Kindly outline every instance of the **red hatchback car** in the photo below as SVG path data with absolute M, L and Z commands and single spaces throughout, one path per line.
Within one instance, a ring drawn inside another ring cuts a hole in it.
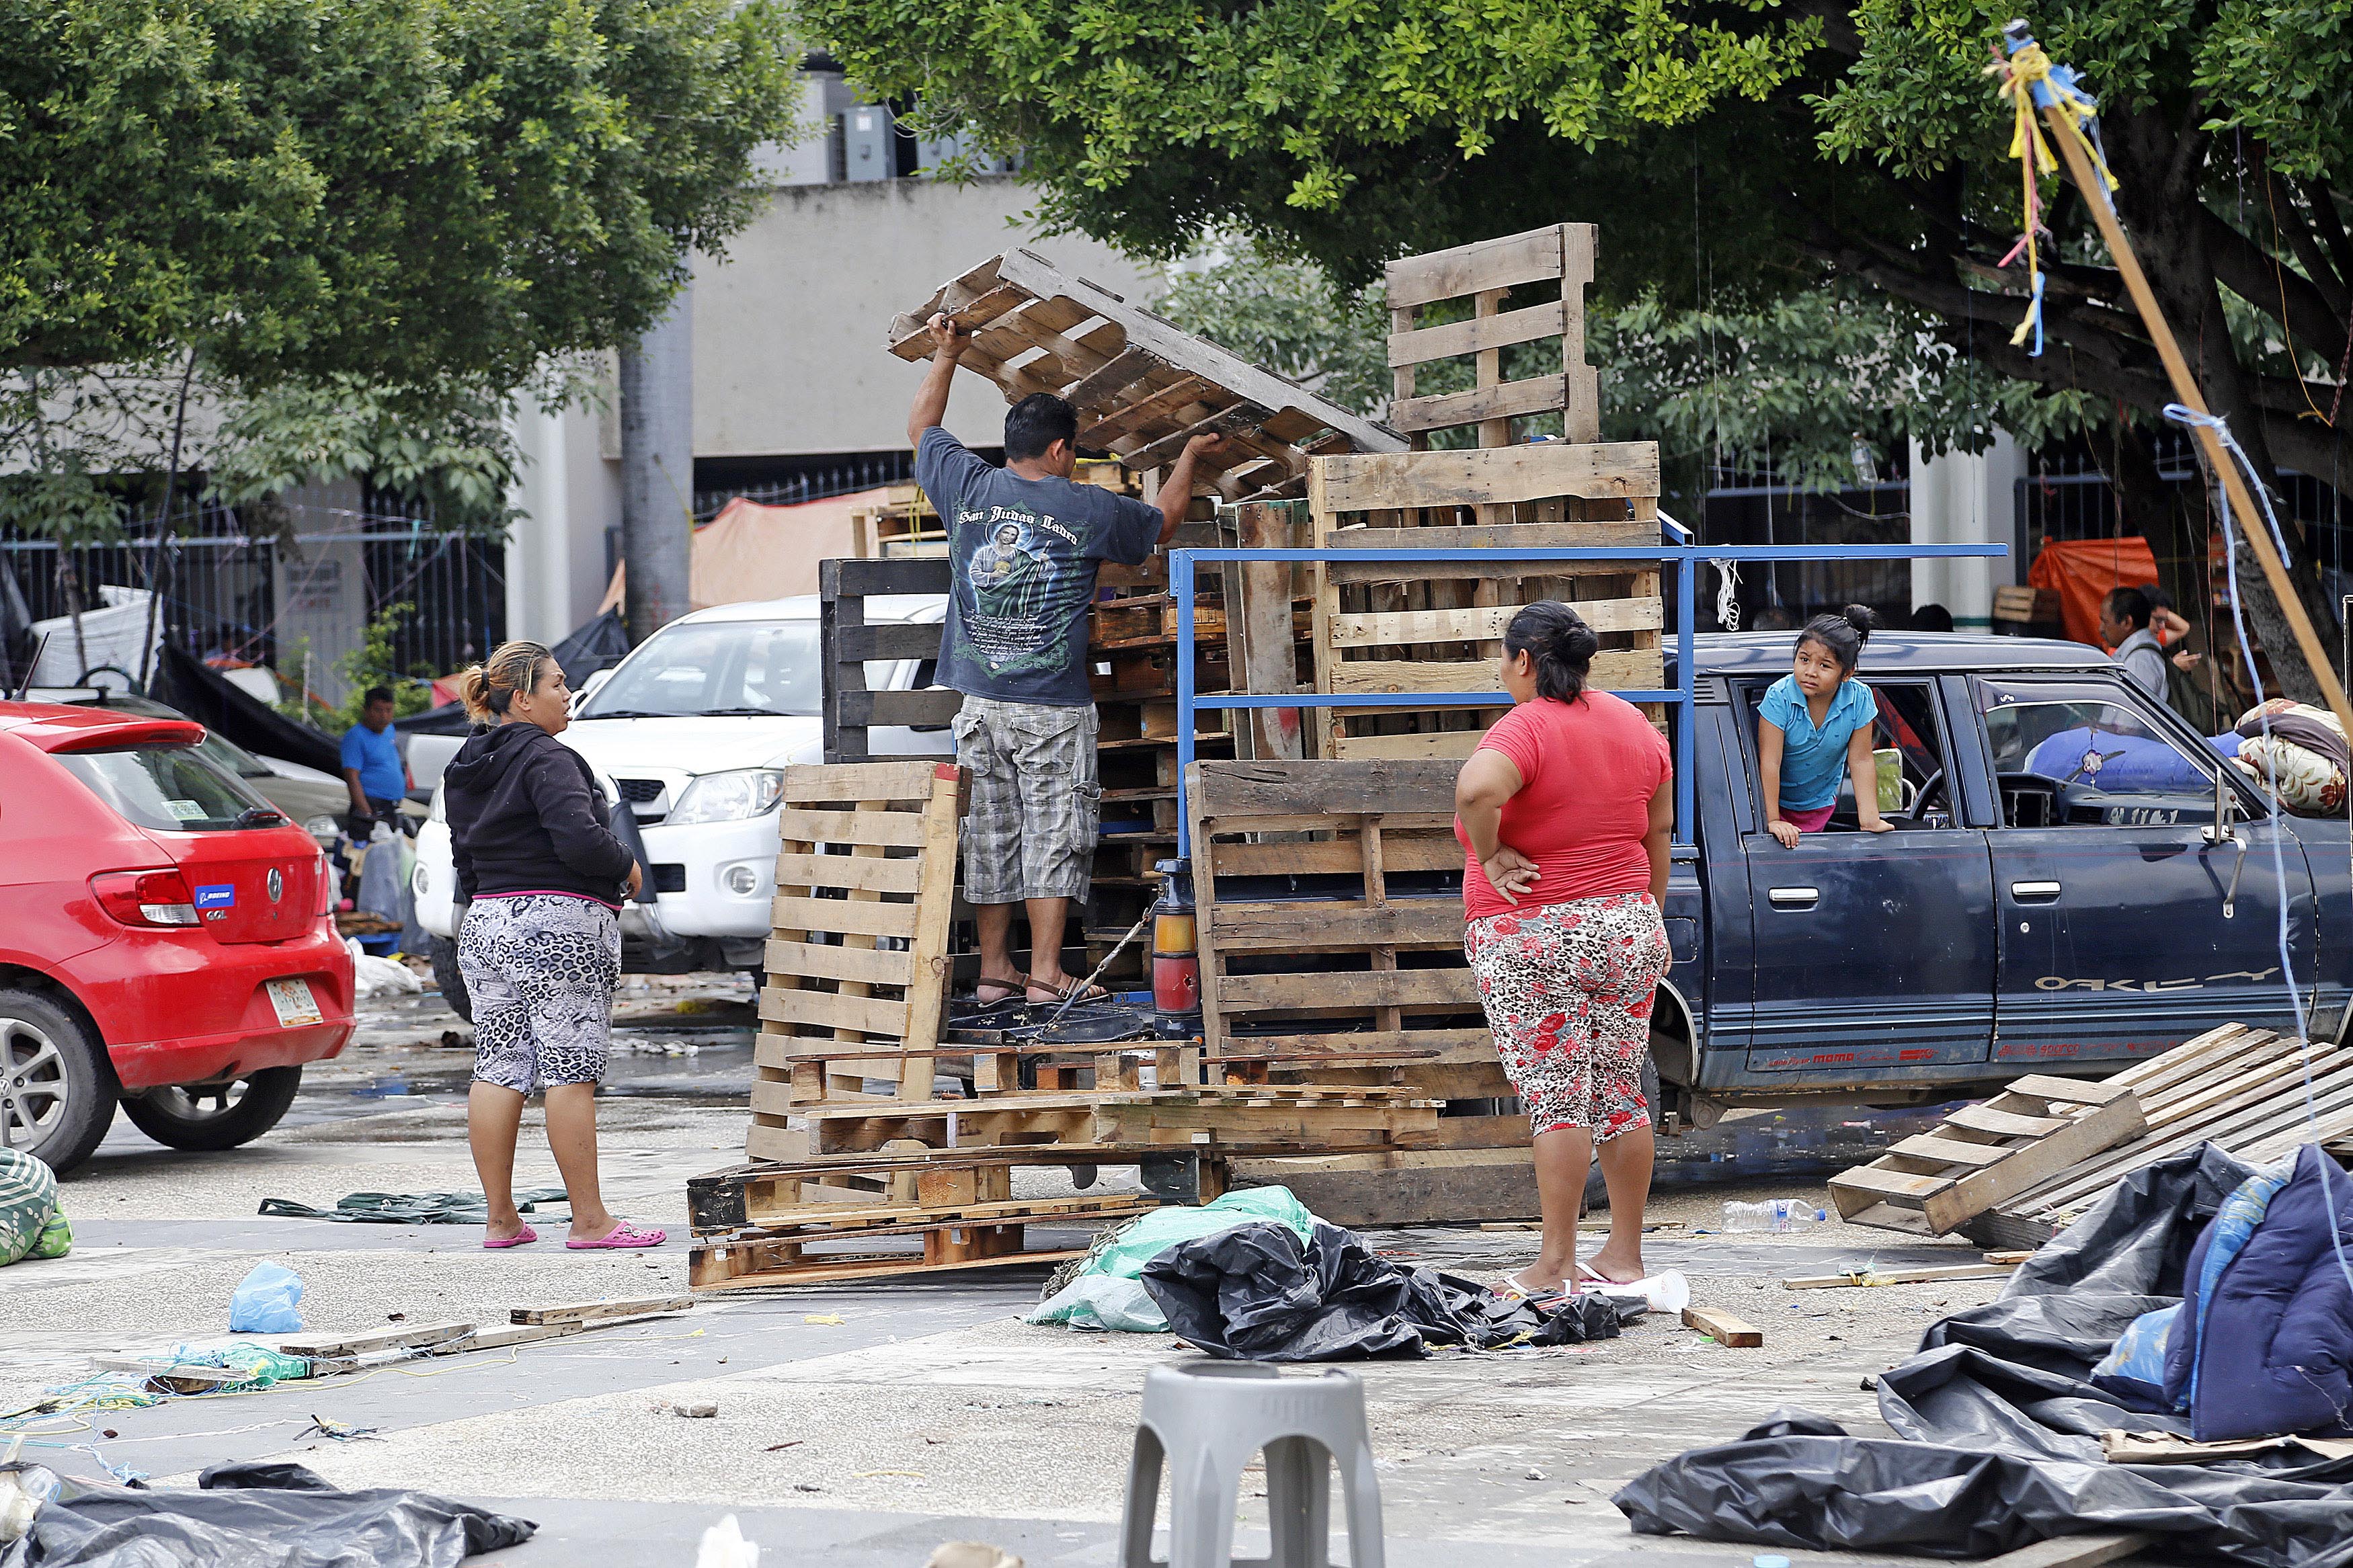
M 277 1124 L 293 1101 L 303 1064 L 337 1054 L 353 1031 L 353 966 L 332 925 L 327 865 L 311 836 L 196 750 L 203 726 L 99 709 L 0 701 L 0 1140 L 64 1170 L 84 1161 L 106 1133 L 118 1102 L 142 1131 L 173 1148 L 217 1151 L 248 1142 Z

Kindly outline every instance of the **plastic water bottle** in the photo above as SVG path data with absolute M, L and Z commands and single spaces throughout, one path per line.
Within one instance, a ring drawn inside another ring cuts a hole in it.
M 1726 1202 L 1724 1212 L 1725 1228 L 1731 1232 L 1790 1232 L 1829 1222 L 1826 1211 L 1800 1199 L 1777 1199 L 1761 1202 Z

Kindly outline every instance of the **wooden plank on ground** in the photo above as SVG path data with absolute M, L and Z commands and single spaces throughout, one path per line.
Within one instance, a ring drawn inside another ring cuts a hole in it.
M 680 1311 L 691 1309 L 695 1301 L 691 1296 L 675 1296 L 602 1300 L 532 1308 L 515 1308 L 511 1310 L 511 1321 L 515 1324 L 592 1323 L 614 1318 Z
M 1756 1348 L 1764 1345 L 1763 1332 L 1730 1312 L 1710 1308 L 1687 1307 L 1682 1310 L 1681 1321 L 1684 1326 L 1713 1338 L 1720 1344 L 1735 1348 Z
M 1863 1288 L 1979 1279 L 2006 1278 L 2016 1271 L 2017 1264 L 1989 1261 L 1975 1264 L 1887 1269 L 1863 1268 L 1839 1274 L 1786 1278 L 1780 1282 L 1788 1289 Z
M 277 1347 L 280 1353 L 312 1359 L 333 1359 L 365 1354 L 379 1351 L 422 1346 L 459 1339 L 474 1332 L 477 1325 L 471 1321 L 456 1321 L 396 1328 L 370 1333 L 348 1335 L 327 1339 L 300 1337 L 283 1342 Z

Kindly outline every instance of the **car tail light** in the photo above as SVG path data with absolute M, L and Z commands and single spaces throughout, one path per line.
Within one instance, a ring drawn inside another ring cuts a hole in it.
M 318 887 L 319 906 L 317 912 L 321 919 L 331 922 L 335 904 L 336 882 L 332 860 L 323 851 L 318 856 L 316 873 Z
M 100 904 L 111 916 L 124 925 L 142 927 L 195 926 L 200 923 L 188 882 L 178 869 L 108 871 L 92 877 L 90 884 Z

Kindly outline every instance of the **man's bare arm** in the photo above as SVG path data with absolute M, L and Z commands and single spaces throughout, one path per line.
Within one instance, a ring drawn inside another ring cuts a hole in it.
M 1155 499 L 1164 519 L 1156 546 L 1166 548 L 1186 518 L 1194 489 L 1193 478 L 1197 456 L 1219 457 L 1227 447 L 1226 437 L 1218 434 L 1205 434 L 1192 437 L 1169 469 Z
M 919 446 L 923 430 L 942 425 L 957 362 L 972 342 L 972 334 L 962 330 L 944 314 L 934 314 L 926 327 L 935 350 L 912 406 L 907 429 L 910 444 Z

